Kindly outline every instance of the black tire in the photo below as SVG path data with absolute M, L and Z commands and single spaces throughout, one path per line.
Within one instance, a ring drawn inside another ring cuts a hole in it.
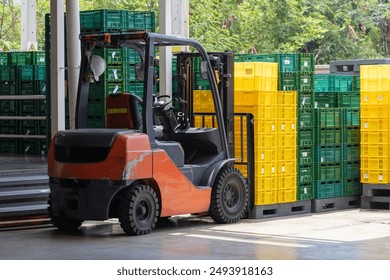
M 238 169 L 231 167 L 223 167 L 219 172 L 215 180 L 212 190 L 209 213 L 213 220 L 218 223 L 237 223 L 246 211 L 248 203 L 248 190 L 246 182 L 242 174 Z
M 75 219 L 72 219 L 54 216 L 52 213 L 52 206 L 51 195 L 49 195 L 48 204 L 48 214 L 51 220 L 51 223 L 60 230 L 67 231 L 75 231 L 81 226 L 83 221 Z
M 127 189 L 122 192 L 119 204 L 119 221 L 122 228 L 128 235 L 142 235 L 150 233 L 156 225 L 159 216 L 160 206 L 157 195 L 151 187 L 144 185 L 137 185 Z

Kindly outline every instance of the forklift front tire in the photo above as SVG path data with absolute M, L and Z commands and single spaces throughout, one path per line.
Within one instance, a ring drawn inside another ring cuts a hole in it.
M 238 222 L 246 210 L 248 202 L 248 190 L 246 182 L 242 174 L 238 169 L 231 167 L 223 167 L 219 172 L 215 180 L 212 190 L 209 214 L 216 223 L 234 223 Z

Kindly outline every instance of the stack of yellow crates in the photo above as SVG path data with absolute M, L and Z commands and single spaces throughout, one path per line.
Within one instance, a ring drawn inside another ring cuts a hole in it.
M 194 90 L 193 93 L 193 112 L 196 113 L 213 113 L 215 112 L 214 103 L 212 99 L 211 91 L 209 90 Z M 199 115 L 194 117 L 194 127 L 217 127 L 216 117 L 215 116 L 207 115 L 203 116 Z
M 296 201 L 296 92 L 278 92 L 278 63 L 252 62 L 236 62 L 234 70 L 234 83 L 235 87 L 234 98 L 234 109 L 236 113 L 250 113 L 254 114 L 255 178 L 255 205 L 265 205 Z M 235 130 L 235 155 L 240 154 L 241 143 L 246 141 L 246 134 L 238 135 L 239 130 Z M 242 171 L 246 176 L 246 170 L 237 165 Z M 234 127 L 239 125 L 237 118 Z
M 361 166 L 361 183 L 386 184 L 390 182 L 390 112 L 390 65 L 362 65 L 360 68 L 361 75 L 360 79 L 361 85 Z

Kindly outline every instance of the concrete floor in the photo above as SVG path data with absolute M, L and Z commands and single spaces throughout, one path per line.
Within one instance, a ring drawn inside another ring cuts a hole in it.
M 127 259 L 148 260 L 152 259 L 169 260 L 173 259 L 184 260 L 254 260 L 258 259 L 277 260 L 390 260 L 390 210 L 366 210 L 354 209 L 332 212 L 256 220 L 242 220 L 239 224 L 225 225 L 214 224 L 209 218 L 177 217 L 169 223 L 161 225 L 150 235 L 134 237 L 125 235 L 115 219 L 104 222 L 85 222 L 78 233 L 63 233 L 50 226 L 43 226 L 31 229 L 0 230 L 0 260 L 64 260 L 97 259 L 110 260 Z

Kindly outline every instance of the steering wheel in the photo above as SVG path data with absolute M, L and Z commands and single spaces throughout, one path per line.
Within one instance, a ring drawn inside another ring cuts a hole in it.
M 160 110 L 162 110 L 172 102 L 172 97 L 169 95 L 159 95 L 154 98 L 153 107 L 153 109 Z M 162 98 L 167 98 L 167 100 L 165 101 L 159 99 L 164 99 Z

